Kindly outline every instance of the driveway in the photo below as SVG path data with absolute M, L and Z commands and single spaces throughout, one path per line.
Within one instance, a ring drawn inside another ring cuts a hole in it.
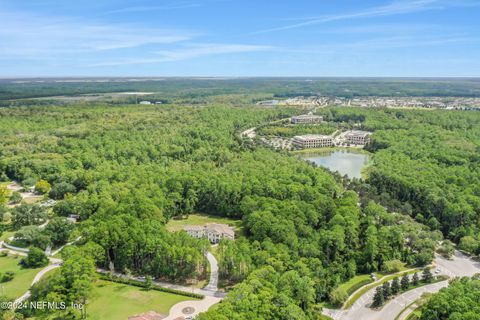
M 218 290 L 218 263 L 215 257 L 209 252 L 208 251 L 206 255 L 208 262 L 209 260 L 210 268 L 210 277 L 208 285 L 204 288 L 205 290 L 216 291 Z

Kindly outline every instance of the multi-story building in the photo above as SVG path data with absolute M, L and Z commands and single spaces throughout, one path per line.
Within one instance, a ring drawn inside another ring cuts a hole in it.
M 233 228 L 225 224 L 212 223 L 208 223 L 203 226 L 185 226 L 184 229 L 189 235 L 193 237 L 198 238 L 206 237 L 210 242 L 214 244 L 218 243 L 222 239 L 227 239 L 234 240 L 235 234 Z
M 319 123 L 323 122 L 323 117 L 321 116 L 310 114 L 305 114 L 303 115 L 295 116 L 291 117 L 291 123 L 294 124 L 302 124 Z
M 315 148 L 330 147 L 334 145 L 332 136 L 308 134 L 310 135 L 295 136 L 293 139 L 293 145 L 297 148 L 303 149 L 308 148 Z
M 351 144 L 360 145 L 366 145 L 370 142 L 370 138 L 371 132 L 357 130 L 348 131 L 345 135 L 346 140 Z

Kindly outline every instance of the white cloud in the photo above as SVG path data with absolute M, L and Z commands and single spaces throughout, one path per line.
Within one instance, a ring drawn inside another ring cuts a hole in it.
M 321 16 L 297 19 L 293 19 L 301 21 L 296 23 L 274 28 L 254 32 L 254 34 L 259 34 L 299 28 L 324 23 L 345 20 L 365 18 L 369 18 L 405 14 L 423 11 L 443 9 L 455 6 L 461 7 L 476 6 L 480 5 L 479 1 L 461 0 L 455 2 L 451 0 L 397 0 L 383 6 L 374 7 L 357 12 Z
M 380 37 L 357 41 L 341 43 L 333 43 L 306 47 L 298 49 L 286 49 L 285 51 L 292 53 L 315 54 L 319 54 L 330 55 L 338 53 L 353 52 L 355 53 L 364 52 L 370 53 L 374 51 L 387 50 L 405 48 L 434 47 L 439 47 L 454 44 L 460 44 L 477 43 L 479 39 L 460 35 L 450 35 L 452 36 L 434 37 L 429 36 L 421 37 L 404 36 L 384 37 Z
M 67 18 L 55 17 L 19 12 L 0 11 L 0 58 L 13 57 L 36 58 L 48 55 L 56 56 L 60 55 L 82 53 L 138 47 L 149 44 L 170 44 L 190 40 L 194 34 L 175 30 L 150 29 L 134 26 L 98 23 Z
M 264 51 L 272 49 L 271 46 L 239 44 L 198 44 L 194 45 L 189 45 L 178 49 L 157 51 L 154 56 L 143 58 L 130 58 L 93 64 L 92 67 L 140 64 L 152 64 L 156 63 L 169 62 L 192 59 L 197 57 L 213 55 L 228 54 L 242 53 Z

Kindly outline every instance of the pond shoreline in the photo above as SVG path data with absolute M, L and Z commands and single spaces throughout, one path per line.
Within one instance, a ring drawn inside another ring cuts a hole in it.
M 366 179 L 366 170 L 371 164 L 371 154 L 363 149 L 335 148 L 323 148 L 321 149 L 308 149 L 309 152 L 296 153 L 304 160 L 313 163 L 318 166 L 329 170 L 333 172 L 339 172 L 342 176 L 346 175 L 351 179 L 355 178 L 360 179 Z

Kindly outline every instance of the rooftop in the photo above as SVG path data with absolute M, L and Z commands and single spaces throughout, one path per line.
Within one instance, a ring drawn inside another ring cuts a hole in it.
M 234 234 L 234 229 L 228 225 L 224 224 L 214 223 L 208 223 L 202 226 L 194 225 L 189 225 L 184 227 L 185 232 L 186 231 L 200 231 L 205 230 L 209 232 L 214 232 L 222 234 L 226 234 L 232 236 L 233 238 Z
M 351 131 L 350 131 L 345 135 L 350 136 L 367 136 L 373 134 L 370 132 L 358 130 L 353 130 Z
M 305 134 L 307 135 L 295 136 L 294 139 L 299 140 L 304 140 L 321 139 L 331 139 L 331 136 L 326 135 L 310 134 Z
M 322 118 L 324 117 L 312 114 L 305 114 L 301 115 L 291 117 L 293 118 L 297 118 L 295 119 L 304 118 Z

